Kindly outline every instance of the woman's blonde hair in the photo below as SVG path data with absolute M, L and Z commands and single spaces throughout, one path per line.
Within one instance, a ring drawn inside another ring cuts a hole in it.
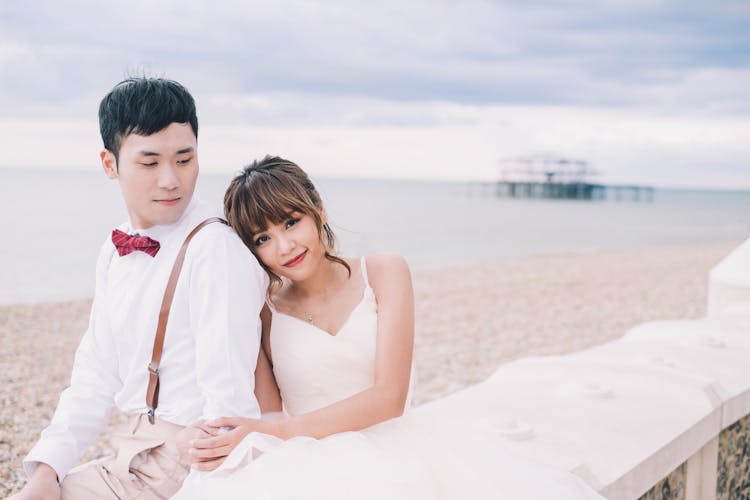
M 325 259 L 343 265 L 351 277 L 351 269 L 346 261 L 335 255 L 335 236 L 328 224 L 323 222 L 321 197 L 307 175 L 296 163 L 274 156 L 267 156 L 260 161 L 256 160 L 246 167 L 231 181 L 224 198 L 224 209 L 227 220 L 248 248 L 257 256 L 253 236 L 267 229 L 270 224 L 280 224 L 288 220 L 290 212 L 294 211 L 309 215 L 315 222 L 321 243 L 325 246 Z M 281 285 L 281 278 L 269 269 L 263 262 L 258 259 L 271 279 L 270 287 Z

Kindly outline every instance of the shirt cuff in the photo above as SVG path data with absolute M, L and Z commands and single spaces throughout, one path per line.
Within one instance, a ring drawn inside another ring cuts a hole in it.
M 50 443 L 39 442 L 28 454 L 23 461 L 23 466 L 26 473 L 29 478 L 33 475 L 39 463 L 45 463 L 55 470 L 58 482 L 62 483 L 63 479 L 74 465 L 69 457 L 67 453 L 61 453 L 57 447 Z

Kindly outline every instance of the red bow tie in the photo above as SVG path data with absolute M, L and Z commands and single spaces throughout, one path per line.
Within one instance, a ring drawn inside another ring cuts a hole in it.
M 139 250 L 144 252 L 153 257 L 157 254 L 160 248 L 159 242 L 152 239 L 150 237 L 137 235 L 129 235 L 126 233 L 116 229 L 112 231 L 111 239 L 120 256 L 125 256 L 134 251 Z

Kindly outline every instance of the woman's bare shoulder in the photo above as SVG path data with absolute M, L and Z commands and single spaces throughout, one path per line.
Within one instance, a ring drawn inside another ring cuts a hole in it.
M 365 258 L 369 280 L 374 285 L 388 281 L 410 277 L 410 272 L 408 264 L 405 258 L 399 254 L 389 253 L 384 253 L 380 254 L 367 255 Z

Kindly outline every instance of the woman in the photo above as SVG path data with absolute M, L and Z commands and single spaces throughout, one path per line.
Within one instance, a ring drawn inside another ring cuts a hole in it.
M 196 426 L 203 437 L 192 440 L 189 453 L 197 470 L 216 470 L 201 481 L 200 489 L 192 485 L 175 496 L 179 499 L 220 498 L 283 499 L 290 498 L 464 498 L 468 496 L 522 498 L 601 498 L 572 476 L 527 463 L 503 450 L 502 439 L 490 430 L 440 416 L 440 412 L 416 411 L 400 418 L 409 403 L 412 383 L 413 297 L 409 269 L 401 256 L 375 255 L 357 259 L 335 255 L 334 240 L 320 196 L 306 174 L 296 164 L 277 157 L 268 157 L 247 167 L 230 184 L 224 201 L 228 221 L 257 257 L 271 278 L 256 380 L 256 395 L 264 411 L 285 409 L 287 415 L 275 420 L 224 418 Z

